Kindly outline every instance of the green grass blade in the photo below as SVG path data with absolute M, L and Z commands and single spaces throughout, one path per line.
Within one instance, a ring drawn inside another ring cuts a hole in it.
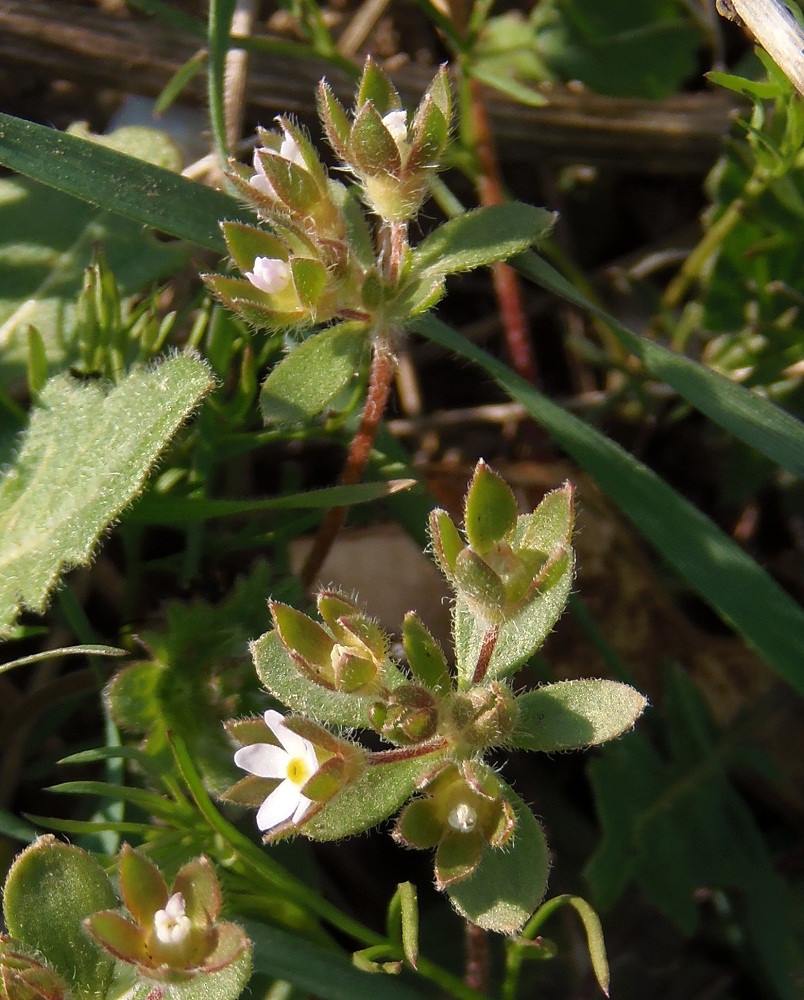
M 226 166 L 229 153 L 228 146 L 226 114 L 226 64 L 230 41 L 230 35 L 236 0 L 209 0 L 208 31 L 209 62 L 207 75 L 208 87 L 208 109 L 211 128 L 221 165 Z
M 127 517 L 131 522 L 144 523 L 174 524 L 198 522 L 221 517 L 253 514 L 265 511 L 315 509 L 326 509 L 336 506 L 345 506 L 368 502 L 388 497 L 417 485 L 418 481 L 414 479 L 403 479 L 325 488 L 296 494 L 252 500 L 238 500 L 162 497 L 157 494 L 146 495 Z
M 193 182 L 179 175 L 98 144 L 4 114 L 0 114 L 0 164 L 70 195 L 168 234 L 223 254 L 225 247 L 218 220 L 225 218 L 254 222 L 253 216 L 243 210 L 235 199 L 223 193 Z
M 575 289 L 566 279 L 547 262 L 532 252 L 525 252 L 510 261 L 521 273 L 545 289 L 594 314 L 608 324 L 625 348 L 642 362 L 649 371 L 675 389 L 686 400 L 720 426 L 798 477 L 804 476 L 804 424 L 774 404 L 702 365 L 649 339 L 637 336 Z
M 412 329 L 443 347 L 483 368 L 544 427 L 576 462 L 585 469 L 681 576 L 772 665 L 793 688 L 804 695 L 804 612 L 774 580 L 707 517 L 621 447 L 544 396 L 505 366 L 432 316 L 417 318 Z

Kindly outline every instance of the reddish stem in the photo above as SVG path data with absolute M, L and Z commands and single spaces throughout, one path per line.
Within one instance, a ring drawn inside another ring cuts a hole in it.
M 443 749 L 448 746 L 448 740 L 443 737 L 437 737 L 425 743 L 410 747 L 401 747 L 390 750 L 374 752 L 369 755 L 368 762 L 373 765 L 382 765 L 426 756 L 438 750 Z
M 488 936 L 486 931 L 467 920 L 465 926 L 466 960 L 464 981 L 467 986 L 483 994 L 488 994 L 489 976 L 489 959 Z
M 508 350 L 514 370 L 532 384 L 539 385 L 539 379 L 531 341 L 530 328 L 525 309 L 520 282 L 514 269 L 502 262 L 493 265 L 492 270 L 493 285 L 498 302 Z M 472 136 L 478 171 L 475 181 L 480 203 L 484 206 L 498 205 L 507 201 L 504 189 L 492 131 L 481 85 L 476 79 L 469 77 L 467 81 Z
M 344 486 L 353 485 L 361 480 L 367 464 L 378 428 L 386 408 L 395 369 L 394 356 L 390 340 L 384 335 L 374 341 L 368 389 L 359 427 L 351 443 L 340 482 Z M 310 588 L 329 554 L 335 539 L 344 523 L 348 507 L 332 507 L 327 513 L 319 529 L 301 572 L 301 580 L 306 589 Z
M 491 625 L 487 629 L 484 635 L 476 666 L 474 672 L 472 680 L 473 684 L 480 684 L 486 675 L 491 658 L 499 636 L 499 626 L 495 625 Z

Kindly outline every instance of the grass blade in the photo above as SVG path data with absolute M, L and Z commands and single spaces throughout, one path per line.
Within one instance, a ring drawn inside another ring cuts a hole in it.
M 175 173 L 152 165 L 99 144 L 0 113 L 0 164 L 80 199 L 173 236 L 224 255 L 226 249 L 218 222 L 223 218 L 254 222 L 254 218 L 230 196 L 191 181 Z

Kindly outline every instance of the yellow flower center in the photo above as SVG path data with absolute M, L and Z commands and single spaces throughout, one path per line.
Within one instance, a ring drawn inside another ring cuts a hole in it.
M 304 785 L 310 776 L 310 770 L 304 759 L 299 757 L 293 757 L 288 760 L 286 772 L 287 779 L 300 787 Z

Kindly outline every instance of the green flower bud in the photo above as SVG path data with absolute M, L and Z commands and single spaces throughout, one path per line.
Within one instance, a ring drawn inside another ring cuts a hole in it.
M 0 934 L 0 1000 L 67 1000 L 69 993 L 67 985 L 60 975 L 48 967 L 23 944 L 6 935 Z
M 400 746 L 409 746 L 424 742 L 435 735 L 438 722 L 438 708 L 433 694 L 424 688 L 411 684 L 403 684 L 392 691 L 385 701 L 375 703 L 370 710 L 371 722 L 384 738 Z
M 476 750 L 494 746 L 505 743 L 514 731 L 517 715 L 516 701 L 509 688 L 493 681 L 489 686 L 477 686 L 465 692 L 455 693 L 450 697 L 444 712 L 443 728 L 447 729 L 455 742 Z

